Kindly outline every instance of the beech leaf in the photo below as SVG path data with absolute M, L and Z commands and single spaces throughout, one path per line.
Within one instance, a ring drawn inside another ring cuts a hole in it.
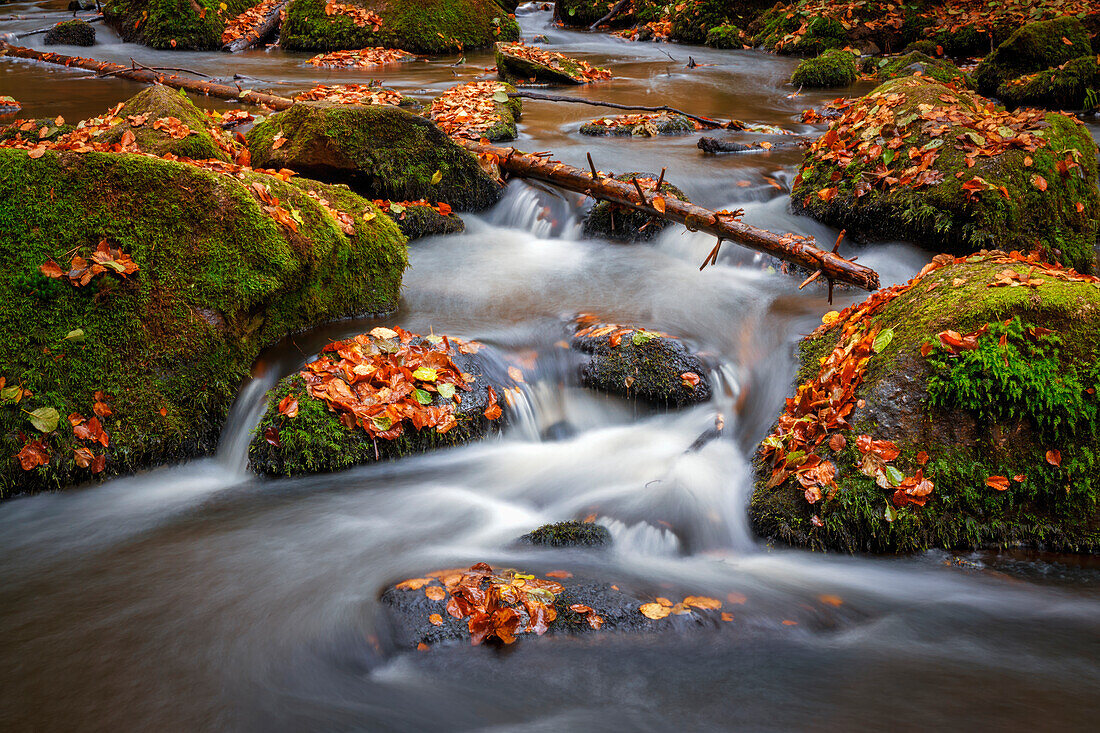
M 39 431 L 45 433 L 53 432 L 57 428 L 60 418 L 58 411 L 51 407 L 43 407 L 27 413 L 31 424 Z

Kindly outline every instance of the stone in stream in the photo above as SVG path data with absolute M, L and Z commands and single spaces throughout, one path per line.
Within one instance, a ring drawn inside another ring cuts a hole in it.
M 623 242 L 642 241 L 652 239 L 673 223 L 667 220 L 651 216 L 646 213 L 606 201 L 597 201 L 590 209 L 584 221 L 584 234 L 589 237 L 601 237 Z M 637 179 L 642 186 L 648 198 L 652 198 L 659 175 L 641 172 L 629 172 L 615 176 L 616 180 L 627 182 Z M 662 197 L 682 201 L 688 201 L 687 196 L 677 187 L 663 180 L 660 188 Z
M 796 86 L 810 88 L 822 88 L 848 86 L 855 82 L 858 75 L 855 55 L 845 50 L 834 49 L 829 50 L 814 58 L 805 60 L 799 64 L 791 78 L 791 83 Z
M 228 134 L 219 126 L 212 123 L 202 110 L 192 103 L 186 93 L 160 85 L 152 85 L 129 99 L 116 115 L 120 121 L 100 136 L 103 143 L 119 143 L 128 132 L 134 136 L 134 143 L 139 150 L 158 156 L 169 154 L 198 160 L 215 159 L 229 162 L 231 145 Z
M 299 102 L 289 109 L 272 115 L 252 128 L 247 135 L 253 166 L 275 169 L 287 168 L 318 179 L 346 183 L 367 198 L 406 201 L 446 202 L 457 210 L 481 210 L 489 207 L 501 197 L 502 187 L 481 168 L 476 156 L 450 139 L 430 120 L 394 106 L 376 105 L 357 106 L 326 102 Z
M 580 316 L 577 321 L 579 329 L 573 337 L 572 348 L 588 356 L 581 368 L 580 379 L 584 386 L 629 398 L 639 399 L 657 405 L 680 406 L 708 401 L 712 394 L 705 364 L 683 342 L 669 335 L 640 328 L 600 322 L 592 316 Z
M 941 251 L 964 253 L 990 247 L 1042 252 L 1044 257 L 1088 272 L 1092 269 L 1100 215 L 1100 194 L 1097 190 L 1097 147 L 1087 129 L 1075 117 L 1029 109 L 1010 114 L 971 92 L 953 89 L 928 78 L 913 76 L 888 81 L 852 105 L 807 152 L 792 189 L 792 207 L 860 238 L 907 239 Z M 871 134 L 883 136 L 883 143 L 862 144 Z
M 44 36 L 44 45 L 67 45 L 88 47 L 95 45 L 95 28 L 85 21 L 75 19 L 61 22 L 50 29 Z
M 607 528 L 593 522 L 568 521 L 544 525 L 518 538 L 516 542 L 520 544 L 553 547 L 605 547 L 612 544 L 612 536 Z
M 610 632 L 652 632 L 712 627 L 734 619 L 721 599 L 688 595 L 676 604 L 669 597 L 652 600 L 619 588 L 617 584 L 578 577 L 567 571 L 550 571 L 541 575 L 479 563 L 474 566 L 430 572 L 422 577 L 406 579 L 383 590 L 380 599 L 384 612 L 382 635 L 386 646 L 394 650 L 423 649 L 439 643 L 510 644 L 519 640 L 532 641 L 539 636 L 571 635 Z
M 495 45 L 498 76 L 503 80 L 517 85 L 528 84 L 554 84 L 581 85 L 593 81 L 611 79 L 609 70 L 593 66 L 584 61 L 572 58 L 559 53 L 520 43 L 502 43 Z
M 696 132 L 696 126 L 690 119 L 680 114 L 665 112 L 658 113 L 639 113 L 607 116 L 583 123 L 578 130 L 581 134 L 593 136 L 625 136 L 654 137 L 662 135 L 681 135 Z
M 1089 54 L 1064 63 L 1057 67 L 1035 72 L 1004 81 L 997 88 L 996 96 L 1006 104 L 1015 107 L 1028 105 L 1056 109 L 1078 109 L 1084 106 L 1091 91 L 1100 89 L 1100 66 L 1095 55 Z
M 517 133 L 517 123 L 522 113 L 522 98 L 507 96 L 517 91 L 512 85 L 497 81 L 476 81 L 458 85 L 449 89 L 431 103 L 427 116 L 438 124 L 448 136 L 474 140 L 487 139 L 492 142 L 515 140 Z
M 1093 55 L 1088 29 L 1076 17 L 1063 17 L 1052 20 L 1035 22 L 1022 26 L 992 52 L 985 57 L 974 72 L 974 78 L 981 93 L 988 95 L 995 94 L 1004 82 L 1035 72 L 1052 69 L 1082 56 Z
M 973 81 L 953 63 L 945 59 L 934 58 L 919 50 L 914 50 L 894 58 L 877 58 L 869 57 L 862 63 L 862 69 L 865 73 L 873 74 L 883 81 L 903 76 L 918 74 L 928 77 L 945 84 L 950 84 L 960 88 L 973 88 Z
M 36 134 L 31 142 L 7 140 L 32 149 L 0 148 L 0 243 L 9 258 L 0 277 L 0 300 L 5 306 L 0 337 L 0 496 L 64 486 L 212 453 L 239 387 L 261 350 L 291 334 L 330 320 L 396 309 L 406 257 L 405 240 L 395 224 L 367 201 L 345 189 L 295 177 L 290 180 L 248 171 L 229 175 L 189 164 L 136 154 L 59 151 L 40 146 Z M 337 216 L 346 216 L 352 233 L 346 233 Z M 83 128 L 82 135 L 107 126 Z M 138 270 L 125 272 L 131 259 Z
M 382 205 L 386 212 L 395 222 L 410 242 L 425 237 L 460 233 L 465 230 L 464 221 L 454 213 L 442 214 L 438 209 L 426 204 L 383 202 Z
M 490 47 L 494 42 L 517 40 L 520 34 L 517 22 L 494 0 L 347 0 L 343 3 L 331 3 L 326 0 L 290 0 L 280 35 L 280 44 L 288 50 L 333 51 L 377 46 L 400 49 L 419 54 L 450 54 Z
M 800 344 L 799 387 L 772 434 L 763 441 L 755 459 L 755 488 L 749 511 L 753 527 L 763 537 L 800 546 L 855 552 L 910 552 L 935 547 L 951 549 L 1029 546 L 1053 551 L 1100 552 L 1100 357 L 1100 281 L 1012 253 L 987 252 L 960 259 L 941 254 L 911 283 L 878 291 L 863 302 L 834 315 Z
M 772 7 L 773 3 L 768 0 L 685 0 L 674 5 L 671 20 L 670 38 L 681 43 L 712 45 L 710 32 L 715 29 L 725 27 L 737 31 L 736 25 L 746 26 L 756 19 L 765 9 Z M 735 45 L 722 45 L 722 39 L 730 39 L 734 34 L 727 30 L 720 34 L 716 34 L 714 38 L 719 48 L 742 48 L 740 41 Z
M 469 442 L 499 431 L 504 419 L 504 384 L 510 384 L 484 346 L 436 336 L 425 337 L 381 327 L 362 335 L 327 345 L 318 360 L 306 365 L 301 371 L 283 379 L 267 394 L 266 407 L 248 450 L 251 470 L 271 476 L 323 473 Z
M 256 0 L 191 0 L 185 3 L 178 0 L 105 0 L 102 4 L 105 22 L 115 29 L 125 41 L 139 43 L 160 49 L 193 50 L 216 50 L 220 48 L 226 20 L 236 17 L 256 4 Z

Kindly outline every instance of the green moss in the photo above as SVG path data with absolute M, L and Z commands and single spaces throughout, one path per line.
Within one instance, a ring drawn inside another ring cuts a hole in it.
M 823 454 L 838 464 L 839 493 L 815 506 L 807 504 L 792 481 L 769 491 L 759 479 L 750 512 L 759 532 L 797 544 L 850 551 L 912 551 L 932 547 L 961 548 L 1023 544 L 1072 551 L 1096 551 L 1100 546 L 1100 480 L 1097 467 L 1100 366 L 1100 286 L 1050 279 L 1036 289 L 987 286 L 1006 265 L 976 257 L 972 263 L 951 265 L 926 276 L 918 285 L 889 304 L 869 325 L 892 330 L 894 338 L 882 352 L 872 357 L 858 395 L 867 405 L 854 413 L 847 446 L 836 454 L 823 446 Z M 898 508 L 889 504 L 890 493 L 859 472 L 852 437 L 863 432 L 895 442 L 903 453 L 894 463 L 909 476 L 916 470 L 918 451 L 932 456 L 923 469 L 936 485 L 927 506 Z M 953 357 L 937 347 L 927 359 L 919 355 L 924 342 L 939 343 L 936 334 L 947 329 L 966 333 L 990 324 L 977 349 Z M 837 345 L 835 331 L 803 343 L 801 379 L 816 375 L 820 357 Z M 1027 477 L 1002 493 L 986 486 L 987 477 Z M 1045 459 L 1047 449 L 1061 450 L 1061 466 L 1054 467 Z M 1053 335 L 1027 331 L 1032 323 L 1054 330 Z M 1010 268 L 1025 275 L 1030 267 L 1017 263 Z M 821 528 L 810 522 L 815 513 L 825 522 Z M 766 478 L 770 471 L 757 464 L 758 476 Z
M 356 106 L 321 102 L 298 103 L 291 108 L 269 117 L 249 131 L 247 138 L 254 166 L 276 169 L 285 167 L 315 178 L 348 182 L 356 191 L 372 199 L 445 201 L 457 209 L 484 209 L 496 202 L 500 195 L 500 186 L 481 169 L 475 155 L 451 141 L 432 121 L 393 106 Z M 274 138 L 280 132 L 288 142 L 274 150 Z M 439 183 L 431 183 L 437 171 L 442 175 Z
M 21 119 L 16 120 L 0 130 L 0 141 L 18 138 L 26 140 L 38 140 L 53 141 L 75 129 L 71 124 L 56 125 L 56 119 L 42 118 L 33 121 L 29 130 L 25 131 L 19 129 L 29 121 Z M 40 134 L 43 128 L 47 130 L 45 134 Z
M 868 59 L 864 65 L 864 70 L 869 73 L 875 73 L 881 81 L 909 75 L 919 72 L 925 76 L 945 84 L 953 84 L 962 88 L 971 88 L 973 84 L 969 77 L 951 62 L 944 59 L 937 59 L 918 51 L 913 51 L 896 58 Z
M 127 129 L 135 135 L 135 143 L 140 150 L 159 156 L 171 154 L 196 160 L 216 159 L 228 161 L 230 157 L 215 143 L 214 135 L 223 136 L 224 132 L 209 125 L 206 115 L 182 92 L 158 84 L 147 88 L 130 99 L 118 113 L 121 122 L 103 133 L 99 139 L 106 144 L 119 143 Z M 189 127 L 192 133 L 181 139 L 174 139 L 166 129 L 154 129 L 154 124 L 159 118 L 174 117 Z M 145 123 L 136 127 L 128 120 L 132 116 L 146 116 Z
M 59 487 L 92 477 L 73 462 L 74 437 L 66 421 L 46 438 L 51 450 L 50 464 L 24 473 L 13 457 L 22 446 L 21 433 L 36 435 L 22 411 L 46 406 L 91 418 L 94 391 L 107 392 L 113 414 L 101 420 L 110 437 L 106 474 L 117 474 L 212 451 L 239 384 L 261 348 L 293 332 L 332 318 L 395 309 L 405 258 L 404 238 L 384 214 L 367 223 L 361 216 L 374 208 L 347 190 L 303 180 L 291 185 L 258 173 L 241 179 L 140 155 L 48 153 L 35 161 L 19 150 L 0 150 L 0 241 L 9 255 L 0 286 L 6 317 L 0 321 L 0 377 L 34 392 L 20 404 L 0 407 L 0 494 Z M 130 254 L 141 269 L 126 280 L 104 273 L 82 289 L 43 277 L 37 269 L 50 257 L 66 266 L 73 251 L 87 255 L 102 238 Z M 248 185 L 261 182 L 302 220 L 294 234 L 266 215 Z M 302 191 L 313 188 L 357 219 L 355 236 L 346 236 L 330 215 Z M 75 329 L 84 331 L 84 340 L 65 338 Z
M 555 5 L 555 17 L 568 27 L 587 28 L 605 16 L 617 2 L 617 0 L 559 0 Z M 617 19 L 621 26 L 628 14 L 623 12 Z
M 82 20 L 73 19 L 59 23 L 49 30 L 44 37 L 44 45 L 58 45 L 93 46 L 95 42 L 95 28 L 88 23 Z
M 174 48 L 180 50 L 213 50 L 221 47 L 221 36 L 227 20 L 235 17 L 255 4 L 254 0 L 172 0 L 108 0 L 103 3 L 104 17 L 126 41 L 142 43 L 158 49 Z M 220 9 L 224 3 L 226 10 Z
M 923 54 L 929 57 L 934 57 L 939 55 L 938 48 L 938 44 L 934 41 L 926 39 L 914 41 L 906 45 L 902 52 L 903 54 L 918 53 Z
M 641 400 L 660 406 L 677 406 L 708 401 L 712 395 L 705 367 L 699 358 L 676 338 L 658 336 L 640 329 L 622 336 L 617 345 L 612 346 L 608 335 L 597 337 L 580 337 L 573 339 L 573 349 L 590 354 L 589 360 L 581 367 L 581 383 L 590 388 Z M 682 375 L 688 371 L 701 377 L 698 384 L 685 383 Z
M 797 86 L 813 88 L 849 86 L 857 79 L 856 57 L 848 51 L 832 50 L 826 52 L 815 58 L 806 60 L 800 63 L 791 77 L 791 83 Z
M 1063 17 L 1052 20 L 1030 23 L 1021 27 L 984 59 L 973 74 L 979 90 L 986 94 L 993 94 L 1003 82 L 1024 74 L 1054 67 L 1091 52 L 1089 33 L 1076 17 Z
M 1003 82 L 997 89 L 997 96 L 1010 106 L 1027 106 L 1070 109 L 1080 109 L 1084 104 L 1089 89 L 1100 88 L 1100 69 L 1094 56 L 1090 54 L 1065 63 L 1058 67 L 1036 72 Z
M 792 192 L 792 205 L 818 219 L 837 224 L 862 237 L 906 238 L 944 251 L 966 253 L 985 248 L 1042 250 L 1045 256 L 1084 271 L 1092 271 L 1100 212 L 1100 194 L 1097 190 L 1096 146 L 1086 128 L 1074 119 L 1058 114 L 1048 114 L 1041 132 L 1048 144 L 1033 153 L 1014 148 L 996 157 L 978 157 L 973 168 L 966 168 L 963 151 L 956 145 L 961 128 L 938 137 L 943 141 L 935 167 L 944 174 L 942 182 L 919 189 L 897 185 L 884 192 L 878 187 L 857 198 L 854 187 L 871 169 L 857 162 L 843 168 L 816 159 L 813 151 L 808 152 Z M 930 80 L 908 77 L 886 82 L 859 103 L 873 105 L 878 98 L 893 93 L 905 94 L 905 100 L 893 110 L 899 120 L 922 104 L 943 105 L 943 97 L 955 97 L 960 105 L 982 105 L 985 101 L 964 92 L 957 92 Z M 914 122 L 901 133 L 906 142 L 901 151 L 928 145 L 933 139 Z M 969 200 L 960 186 L 977 175 L 995 186 L 1005 186 L 1007 198 L 997 189 L 982 191 Z M 1070 156 L 1081 166 L 1063 175 L 1056 170 L 1058 162 Z M 888 168 L 900 172 L 909 165 L 908 155 L 898 154 Z M 839 193 L 829 201 L 822 200 L 816 192 L 836 185 Z M 1031 182 L 1039 174 L 1049 183 L 1045 192 Z M 1025 157 L 1032 157 L 1032 166 L 1024 166 Z
M 591 522 L 571 521 L 557 523 L 544 525 L 531 532 L 520 537 L 518 542 L 522 544 L 556 547 L 579 547 L 606 546 L 612 544 L 612 536 L 606 527 Z
M 783 54 L 816 56 L 829 49 L 842 48 L 848 45 L 848 33 L 838 20 L 829 16 L 820 16 L 812 15 L 807 11 L 792 12 L 786 8 L 778 6 L 761 15 L 753 27 L 754 43 Z
M 713 48 L 726 49 L 740 49 L 744 44 L 744 33 L 737 27 L 728 23 L 723 23 L 712 28 L 707 32 L 705 40 L 705 45 Z
M 454 213 L 444 216 L 430 206 L 407 206 L 401 215 L 391 215 L 395 222 L 410 242 L 417 239 L 429 236 L 457 233 L 464 231 L 464 221 Z
M 672 25 L 670 35 L 671 39 L 684 43 L 701 44 L 706 41 L 709 30 L 725 23 L 728 19 L 728 3 L 721 0 L 685 0 L 674 8 L 671 18 Z
M 328 51 L 380 46 L 425 54 L 443 54 L 488 47 L 497 41 L 510 41 L 519 39 L 519 27 L 494 0 L 419 0 L 396 3 L 376 2 L 372 0 L 348 0 L 348 4 L 357 5 L 376 13 L 383 19 L 377 32 L 370 27 L 361 27 L 346 16 L 325 14 L 325 0 L 292 0 L 287 9 L 287 15 L 280 34 L 281 44 L 289 50 Z

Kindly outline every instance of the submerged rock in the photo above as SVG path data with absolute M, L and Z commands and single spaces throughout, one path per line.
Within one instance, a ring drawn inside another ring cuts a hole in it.
M 191 102 L 185 93 L 160 85 L 152 85 L 129 99 L 116 115 L 120 122 L 99 137 L 104 143 L 119 143 L 127 133 L 133 134 L 138 150 L 160 156 L 168 154 L 199 160 L 214 159 L 229 161 L 229 144 L 226 134 L 221 128 L 210 124 L 206 114 Z
M 297 475 L 337 471 L 358 464 L 387 460 L 479 439 L 501 428 L 503 411 L 487 371 L 488 363 L 478 344 L 434 336 L 423 338 L 405 331 L 376 328 L 370 333 L 327 345 L 318 360 L 307 364 L 302 371 L 282 379 L 267 397 L 267 407 L 248 450 L 251 469 L 266 475 Z
M 993 252 L 957 259 L 942 254 L 911 283 L 877 292 L 862 303 L 826 317 L 827 323 L 801 343 L 799 387 L 771 436 L 760 445 L 750 515 L 755 532 L 765 537 L 801 546 L 849 551 L 904 552 L 936 547 L 955 549 L 1024 545 L 1077 552 L 1100 552 L 1100 409 L 1100 281 L 1016 255 Z
M 816 57 L 802 62 L 796 69 L 791 78 L 791 83 L 797 86 L 811 88 L 847 86 L 853 84 L 857 77 L 856 57 L 848 51 L 835 49 L 827 51 Z
M 793 207 L 859 237 L 905 238 L 948 252 L 966 253 L 990 246 L 1044 252 L 1044 256 L 1088 272 L 1092 268 L 1098 228 L 1097 148 L 1086 128 L 1073 118 L 1031 109 L 1010 115 L 980 97 L 921 77 L 908 77 L 887 82 L 851 106 L 807 152 L 792 190 Z
M 95 45 L 95 27 L 84 21 L 75 19 L 58 23 L 44 35 L 44 45 L 68 45 L 89 47 Z
M 332 319 L 395 309 L 406 258 L 404 239 L 395 225 L 368 202 L 350 192 L 315 182 L 244 172 L 234 175 L 141 155 L 0 149 L 0 243 L 9 256 L 0 281 L 5 313 L 0 328 L 0 495 L 57 488 L 104 475 L 119 474 L 212 452 L 238 388 L 261 349 L 292 333 Z M 350 235 L 334 217 L 340 212 L 349 219 Z M 30 422 L 27 413 L 39 411 L 51 419 Z M 328 200 L 323 207 L 310 193 Z
M 995 94 L 1002 83 L 1029 73 L 1057 67 L 1066 62 L 1091 53 L 1089 33 L 1078 19 L 1073 17 L 1063 17 L 1052 20 L 1030 23 L 1020 28 L 981 61 L 973 76 L 980 92 L 989 95 Z
M 255 0 L 194 0 L 185 3 L 179 0 L 107 0 L 102 3 L 105 21 L 115 29 L 125 41 L 140 43 L 159 49 L 198 50 L 215 50 L 220 48 L 226 20 L 235 17 L 255 4 Z
M 596 119 L 583 123 L 578 130 L 581 134 L 593 136 L 629 136 L 652 137 L 663 135 L 681 135 L 697 131 L 694 123 L 686 116 L 674 113 L 662 112 L 656 113 L 613 115 Z
M 383 201 L 380 206 L 397 224 L 409 241 L 431 236 L 459 233 L 465 231 L 465 224 L 459 216 L 453 213 L 443 214 L 435 207 L 425 204 L 408 203 L 400 204 L 400 212 L 394 202 Z
M 601 237 L 624 242 L 650 240 L 673 223 L 624 206 L 605 201 L 597 201 L 588 212 L 584 222 L 584 234 L 589 237 Z M 653 197 L 659 175 L 641 172 L 629 172 L 615 176 L 616 180 L 627 182 L 637 179 L 648 197 Z M 666 199 L 675 199 L 681 201 L 690 201 L 683 191 L 668 182 L 661 181 L 661 195 Z
M 365 196 L 374 199 L 443 201 L 460 210 L 481 210 L 494 204 L 501 196 L 501 185 L 483 171 L 474 155 L 451 140 L 431 121 L 397 107 L 378 105 L 359 106 L 322 102 L 304 102 L 269 117 L 251 130 L 247 138 L 254 166 L 276 169 L 287 168 L 318 179 L 346 183 Z
M 589 317 L 581 317 L 577 323 L 584 326 L 574 336 L 571 347 L 589 356 L 582 366 L 580 377 L 584 386 L 629 398 L 637 398 L 654 404 L 678 406 L 708 401 L 712 394 L 705 367 L 701 360 L 679 340 L 666 334 L 629 326 L 600 323 Z
M 498 74 L 501 79 L 514 84 L 533 83 L 562 84 L 578 85 L 611 78 L 610 72 L 605 69 L 594 67 L 584 61 L 572 58 L 559 53 L 520 43 L 497 43 L 495 47 Z
M 371 46 L 394 48 L 421 54 L 447 54 L 489 47 L 495 42 L 519 39 L 519 27 L 495 0 L 424 0 L 396 2 L 377 0 L 348 0 L 334 5 L 326 0 L 290 0 L 280 35 L 280 44 L 288 50 L 329 51 L 365 48 Z
M 533 531 L 518 538 L 517 542 L 521 544 L 555 547 L 601 547 L 610 545 L 612 541 L 611 535 L 607 528 L 592 522 L 568 521 L 542 526 Z

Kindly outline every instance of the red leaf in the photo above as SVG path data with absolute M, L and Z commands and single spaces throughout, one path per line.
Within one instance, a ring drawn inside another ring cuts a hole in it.
M 987 479 L 986 484 L 988 487 L 993 488 L 998 491 L 1006 491 L 1009 487 L 1009 479 L 1003 476 L 995 475 L 996 476 L 991 476 Z

